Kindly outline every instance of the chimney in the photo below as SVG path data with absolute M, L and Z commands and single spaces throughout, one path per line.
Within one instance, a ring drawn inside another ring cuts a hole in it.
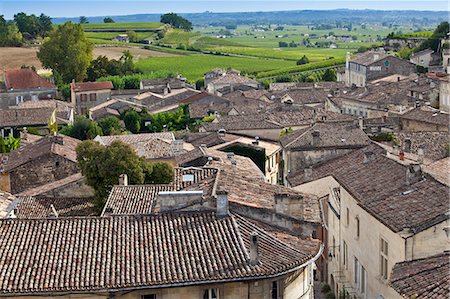
M 24 127 L 22 131 L 20 133 L 21 136 L 20 136 L 22 140 L 27 141 L 28 139 L 28 132 L 26 127 Z
M 228 194 L 226 191 L 217 191 L 216 208 L 216 214 L 217 218 L 221 219 L 222 218 L 228 217 L 229 213 L 229 209 Z
M 53 138 L 53 142 L 56 144 L 64 145 L 64 140 L 63 136 L 59 135 L 54 135 Z
M 367 163 L 373 160 L 374 160 L 375 156 L 373 152 L 374 151 L 364 151 L 364 158 L 363 163 Z
M 312 135 L 312 145 L 313 147 L 317 147 L 319 145 L 320 141 L 320 132 L 316 130 L 315 130 L 311 133 Z
M 225 129 L 219 129 L 218 132 L 218 136 L 221 137 L 225 137 L 226 131 Z
M 421 148 L 419 148 L 417 152 L 418 157 L 417 160 L 418 163 L 422 164 L 424 159 L 424 150 Z
M 249 260 L 249 264 L 252 266 L 259 264 L 259 251 L 258 246 L 259 240 L 258 234 L 257 232 L 253 232 L 250 236 L 250 250 L 249 255 L 250 259 Z
M 295 213 L 297 217 L 299 213 L 303 213 L 303 196 L 298 194 L 278 193 L 277 192 L 274 196 L 275 202 L 275 213 L 287 215 L 292 215 L 290 214 Z
M 160 206 L 160 211 L 165 212 L 182 209 L 185 209 L 189 207 L 192 209 L 198 210 L 198 206 L 193 204 L 203 204 L 203 191 L 162 191 L 158 193 L 158 202 Z
M 346 69 L 349 69 L 350 53 L 351 52 L 347 52 L 346 55 Z
M 254 141 L 252 141 L 252 144 L 257 145 L 259 145 L 259 138 L 260 137 L 256 136 Z
M 364 122 L 362 117 L 360 117 L 362 116 L 358 117 L 358 126 L 360 130 L 363 130 L 364 128 Z
M 119 177 L 119 185 L 124 186 L 128 186 L 128 178 L 127 174 L 121 174 Z
M 173 156 L 178 156 L 182 154 L 183 152 L 184 146 L 184 142 L 181 138 L 181 140 L 173 140 L 171 144 L 173 154 L 175 155 Z
M 312 176 L 313 170 L 311 166 L 309 167 L 304 169 L 304 176 L 305 180 L 310 180 Z
M 397 78 L 397 82 L 400 82 L 401 80 L 399 75 Z
M 418 164 L 410 164 L 406 169 L 406 183 L 407 185 L 411 185 L 420 181 L 423 177 L 420 165 Z

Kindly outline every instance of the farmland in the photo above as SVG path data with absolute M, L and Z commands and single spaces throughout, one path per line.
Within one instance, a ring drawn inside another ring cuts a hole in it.
M 290 61 L 271 59 L 248 58 L 242 57 L 212 56 L 214 55 L 193 55 L 189 56 L 167 57 L 148 58 L 138 61 L 137 64 L 138 69 L 145 73 L 155 71 L 160 71 L 164 70 L 169 72 L 182 74 L 184 76 L 190 81 L 194 81 L 202 78 L 204 73 L 214 68 L 225 68 L 232 67 L 246 73 L 250 73 L 252 74 L 263 71 L 267 71 L 286 67 L 295 66 L 294 62 Z
M 162 25 L 161 23 L 157 22 L 129 22 L 127 23 L 109 23 L 87 24 L 82 24 L 83 29 L 87 30 L 94 29 L 122 29 L 126 30 L 139 29 L 155 30 L 159 29 Z

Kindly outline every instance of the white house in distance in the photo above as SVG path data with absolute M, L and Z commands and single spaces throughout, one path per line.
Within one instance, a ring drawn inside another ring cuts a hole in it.
M 429 67 L 432 60 L 432 55 L 434 52 L 434 51 L 430 49 L 426 49 L 412 54 L 410 58 L 410 62 L 416 65 L 419 65 L 425 67 Z

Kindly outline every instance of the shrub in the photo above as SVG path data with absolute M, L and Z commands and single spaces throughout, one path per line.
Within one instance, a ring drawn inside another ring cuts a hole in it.
M 335 294 L 331 291 L 327 293 L 326 292 L 325 298 L 328 299 L 336 299 L 336 298 Z
M 329 285 L 325 283 L 326 284 L 322 284 L 321 288 L 321 292 L 325 294 L 331 291 L 331 289 L 330 285 Z

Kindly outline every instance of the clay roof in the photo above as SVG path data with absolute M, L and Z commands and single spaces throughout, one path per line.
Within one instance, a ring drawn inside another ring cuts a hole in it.
M 80 141 L 76 139 L 66 136 L 59 135 L 57 136 L 49 136 L 40 139 L 35 142 L 27 144 L 18 149 L 2 156 L 7 157 L 0 160 L 0 172 L 8 172 L 30 161 L 38 158 L 46 154 L 51 153 L 58 155 L 66 159 L 76 163 L 76 153 L 75 149 Z M 62 141 L 64 144 L 57 143 L 57 140 Z
M 420 299 L 424 298 L 435 299 L 447 299 L 450 293 L 450 274 L 449 270 L 450 262 L 450 252 L 448 251 L 443 253 L 420 259 L 398 263 L 394 265 L 389 283 L 403 298 L 415 298 Z
M 369 51 L 368 52 L 362 53 L 350 59 L 351 62 L 353 62 L 364 65 L 369 65 L 385 58 L 393 55 L 388 55 L 384 53 Z
M 430 49 L 427 49 L 420 51 L 412 54 L 410 58 L 416 57 L 424 55 L 426 55 L 434 53 L 434 51 Z
M 426 110 L 421 108 L 417 108 L 398 116 L 401 117 L 399 118 L 410 120 L 428 123 L 440 125 L 444 126 L 448 126 L 449 124 L 449 114 L 443 113 L 439 111 L 434 111 Z
M 17 70 L 7 70 L 5 73 L 5 81 L 6 89 L 10 90 L 12 89 L 16 90 L 27 89 L 40 89 L 38 88 L 47 89 L 56 89 L 56 86 L 38 75 L 37 73 L 30 69 L 19 69 Z
M 302 172 L 289 175 L 288 180 L 291 186 L 296 186 L 322 178 L 332 176 L 354 197 L 358 204 L 374 217 L 393 231 L 398 232 L 404 229 L 410 229 L 414 232 L 418 232 L 446 219 L 448 210 L 448 187 L 425 174 L 417 183 L 407 183 L 407 167 L 385 156 L 385 152 L 379 147 L 373 144 L 366 148 L 355 150 L 345 155 L 313 166 L 312 174 L 308 177 Z M 366 152 L 372 153 L 371 158 L 366 161 L 364 157 Z
M 16 198 L 11 194 L 7 192 L 0 190 L 0 219 L 5 217 L 8 214 L 13 203 Z
M 281 275 L 284 271 L 293 271 L 307 261 L 311 260 L 319 251 L 318 245 L 313 250 L 297 249 L 281 241 L 241 216 L 233 215 L 218 220 L 213 212 L 192 212 L 152 215 L 95 217 L 79 217 L 33 220 L 16 219 L 0 221 L 0 268 L 4 270 L 0 276 L 0 293 L 7 295 L 30 293 L 38 294 L 66 292 L 104 292 L 110 289 L 119 290 L 127 288 L 151 288 L 206 283 L 213 280 L 224 281 L 247 279 L 260 279 L 264 277 Z M 258 232 L 259 263 L 254 267 L 249 264 L 250 235 L 254 232 Z M 31 268 L 34 275 L 28 274 Z
M 101 136 L 97 136 L 94 140 L 98 142 L 103 145 L 108 146 L 114 141 L 121 141 L 128 144 L 132 144 L 157 139 L 167 140 L 170 141 L 175 140 L 172 132 L 162 132 L 160 133 L 149 133 L 135 134 L 121 135 Z
M 33 126 L 37 126 L 46 125 L 50 118 L 55 108 L 50 107 L 28 108 L 21 108 L 17 107 L 17 108 L 4 109 L 0 110 L 0 127 L 14 127 Z M 64 123 L 68 121 L 69 115 L 69 111 L 61 111 L 61 113 L 57 112 L 58 122 L 62 122 Z
M 15 214 L 17 218 L 48 218 L 53 212 L 51 205 L 53 205 L 59 217 L 80 216 L 86 216 L 97 215 L 93 198 L 62 198 L 25 196 L 17 196 L 17 202 L 15 206 L 16 211 Z
M 100 90 L 109 90 L 113 89 L 113 85 L 111 81 L 107 81 L 103 82 L 87 82 L 71 83 L 70 85 L 72 90 L 75 92 L 95 91 Z
M 207 147 L 211 147 L 225 142 L 223 138 L 220 137 L 217 133 L 218 132 L 175 132 L 176 139 L 181 139 L 191 144 L 196 147 L 203 145 Z
M 16 196 L 36 196 L 64 186 L 75 182 L 81 181 L 85 180 L 81 173 L 77 173 L 72 175 L 71 175 L 60 180 L 51 182 L 34 188 L 28 189 L 22 192 L 16 194 Z
M 448 156 L 449 150 L 450 138 L 448 132 L 433 132 L 428 131 L 426 132 L 401 132 L 395 133 L 396 139 L 400 144 L 400 146 L 404 146 L 407 139 L 411 141 L 411 145 L 410 152 L 416 154 L 418 153 L 418 149 L 423 149 L 425 157 L 433 161 L 439 160 L 444 158 Z
M 280 141 L 284 148 L 295 150 L 296 149 L 308 149 L 334 147 L 345 148 L 356 148 L 365 146 L 369 144 L 369 139 L 365 133 L 354 125 L 345 123 L 318 123 L 306 129 L 297 130 L 282 137 Z M 313 138 L 312 134 L 317 131 L 319 134 L 319 143 L 313 146 Z
M 215 84 L 248 84 L 246 83 L 258 84 L 258 82 L 254 80 L 244 76 L 240 76 L 238 73 L 232 72 L 228 72 L 224 75 L 218 78 L 211 81 L 210 83 Z

